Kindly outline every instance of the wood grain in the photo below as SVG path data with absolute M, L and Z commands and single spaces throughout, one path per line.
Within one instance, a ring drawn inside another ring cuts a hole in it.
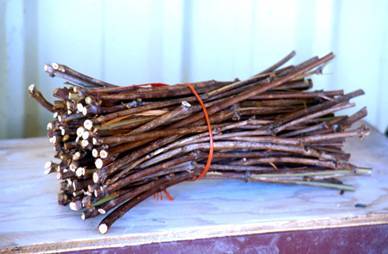
M 357 192 L 340 195 L 337 191 L 301 186 L 290 186 L 229 181 L 206 180 L 184 183 L 169 189 L 175 199 L 172 203 L 166 200 L 160 201 L 149 199 L 132 210 L 114 225 L 109 234 L 102 236 L 98 234 L 95 228 L 101 218 L 82 221 L 78 214 L 56 203 L 57 182 L 54 176 L 43 176 L 43 163 L 52 156 L 52 150 L 46 138 L 7 140 L 0 142 L 0 174 L 2 194 L 0 198 L 0 252 L 14 251 L 25 252 L 53 252 L 69 250 L 82 250 L 144 244 L 149 243 L 193 239 L 297 230 L 355 226 L 388 223 L 388 148 L 388 139 L 374 131 L 365 141 L 351 140 L 347 143 L 347 150 L 353 153 L 352 160 L 361 166 L 373 167 L 373 176 L 345 178 L 345 182 L 356 186 Z M 367 208 L 355 208 L 356 203 L 366 204 Z

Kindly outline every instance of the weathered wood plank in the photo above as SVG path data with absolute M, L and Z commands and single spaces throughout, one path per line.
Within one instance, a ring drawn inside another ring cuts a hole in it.
M 115 247 L 148 243 L 238 235 L 297 230 L 381 224 L 388 223 L 388 149 L 388 140 L 374 131 L 363 143 L 353 139 L 347 143 L 347 149 L 353 153 L 352 160 L 362 166 L 373 167 L 374 171 L 372 176 L 346 178 L 345 182 L 357 186 L 357 192 L 341 194 L 332 190 L 299 186 L 287 186 L 229 181 L 205 180 L 193 183 L 188 182 L 171 188 L 170 192 L 175 198 L 174 202 L 153 200 L 149 199 L 128 213 L 114 225 L 107 235 L 102 236 L 97 232 L 96 227 L 100 218 L 88 220 L 84 223 L 77 214 L 66 207 L 59 206 L 56 202 L 57 185 L 55 176 L 43 176 L 43 164 L 53 153 L 48 141 L 44 138 L 0 141 L 0 174 L 2 194 L 0 198 L 0 252 L 9 250 L 30 251 L 52 251 Z M 366 204 L 367 208 L 355 208 L 356 203 Z

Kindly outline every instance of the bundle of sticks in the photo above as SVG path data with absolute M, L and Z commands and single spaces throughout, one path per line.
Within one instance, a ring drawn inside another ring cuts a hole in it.
M 343 90 L 323 91 L 311 91 L 313 83 L 310 76 L 321 73 L 323 67 L 334 57 L 332 53 L 320 58 L 314 57 L 297 65 L 285 65 L 296 54 L 292 52 L 271 67 L 245 80 L 221 81 L 212 80 L 194 83 L 183 83 L 172 85 L 158 83 L 124 86 L 118 86 L 84 75 L 67 66 L 54 63 L 45 66 L 45 71 L 52 77 L 57 76 L 65 79 L 65 87 L 54 89 L 53 96 L 58 99 L 52 103 L 46 100 L 33 84 L 29 88 L 30 95 L 53 114 L 54 118 L 47 126 L 49 139 L 56 151 L 54 159 L 45 164 L 45 173 L 56 173 L 60 184 L 58 202 L 80 212 L 82 220 L 107 213 L 97 228 L 102 233 L 106 233 L 114 222 L 139 203 L 151 196 L 173 198 L 166 189 L 184 181 L 198 180 L 202 177 L 220 179 L 237 179 L 248 181 L 315 186 L 333 188 L 342 191 L 352 191 L 353 187 L 338 180 L 341 176 L 367 174 L 371 170 L 353 165 L 349 161 L 350 155 L 343 150 L 344 140 L 349 137 L 363 137 L 369 133 L 368 127 L 360 125 L 351 129 L 353 124 L 367 115 L 366 107 L 351 115 L 339 115 L 335 112 L 355 106 L 350 100 L 363 94 L 362 90 L 344 94 Z

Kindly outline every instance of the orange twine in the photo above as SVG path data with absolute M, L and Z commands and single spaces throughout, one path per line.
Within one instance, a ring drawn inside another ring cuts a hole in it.
M 202 99 L 192 84 L 188 84 L 187 86 L 192 92 L 198 101 L 202 109 L 208 129 L 209 135 L 209 144 L 210 142 L 208 158 L 206 164 L 203 169 L 199 176 L 196 178 L 194 178 L 194 180 L 198 180 L 204 177 L 207 173 L 210 168 L 213 159 L 214 149 L 214 141 L 213 136 L 212 127 L 207 109 Z M 174 200 L 173 196 L 166 189 L 162 191 L 166 195 L 167 199 L 171 201 Z M 154 199 L 157 199 L 162 200 L 163 196 L 162 192 L 160 192 L 153 195 Z M 166 84 L 158 83 L 155 85 L 155 83 L 150 85 L 152 86 L 156 86 L 156 87 L 160 86 L 166 86 Z
M 214 148 L 214 142 L 213 137 L 212 128 L 209 116 L 205 105 L 201 98 L 195 89 L 193 85 L 189 84 L 188 86 L 199 102 L 204 114 L 206 123 L 208 128 L 209 136 L 209 142 L 210 144 L 208 157 L 207 162 L 204 168 L 201 173 L 195 180 L 197 180 L 203 178 L 207 173 L 210 168 L 212 160 L 213 160 Z

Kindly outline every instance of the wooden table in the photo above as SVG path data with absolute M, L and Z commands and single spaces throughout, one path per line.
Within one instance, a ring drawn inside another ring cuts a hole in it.
M 388 247 L 388 217 L 388 139 L 372 130 L 372 135 L 362 142 L 351 140 L 347 143 L 347 149 L 353 153 L 352 160 L 359 165 L 374 168 L 372 176 L 346 178 L 345 182 L 356 186 L 357 191 L 340 195 L 337 191 L 311 187 L 248 183 L 236 181 L 226 181 L 206 180 L 184 183 L 169 189 L 175 200 L 171 202 L 166 200 L 160 201 L 149 199 L 133 209 L 115 224 L 107 235 L 100 235 L 95 228 L 101 218 L 82 221 L 77 213 L 58 205 L 56 200 L 57 184 L 55 176 L 43 176 L 43 165 L 52 155 L 52 150 L 46 138 L 39 138 L 15 140 L 5 140 L 0 142 L 0 174 L 2 195 L 0 197 L 0 252 L 5 251 L 36 252 L 77 251 L 96 249 L 122 248 L 115 250 L 136 250 L 136 246 L 160 246 L 164 243 L 180 243 L 219 239 L 230 239 L 235 242 L 243 243 L 248 237 L 272 234 L 279 232 L 300 232 L 312 230 L 345 229 L 380 226 L 376 242 L 379 251 Z M 271 236 L 266 245 L 253 244 L 254 252 L 265 250 L 279 251 L 282 247 Z M 212 241 L 210 252 L 227 252 L 236 248 L 226 241 Z M 361 248 L 370 248 L 366 242 Z M 364 203 L 367 207 L 355 207 Z M 287 236 L 286 242 L 293 240 Z M 194 252 L 200 249 L 189 249 Z M 319 240 L 314 245 L 319 246 Z

